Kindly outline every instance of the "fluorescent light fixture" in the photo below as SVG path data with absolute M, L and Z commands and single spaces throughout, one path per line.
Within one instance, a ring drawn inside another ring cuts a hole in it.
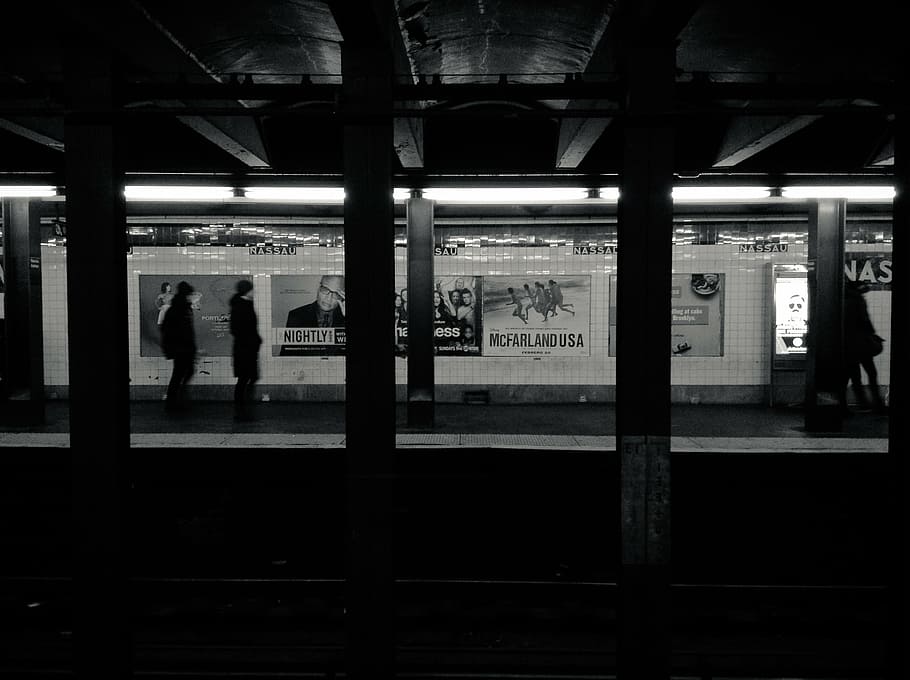
M 603 187 L 599 189 L 600 195 L 600 200 L 611 202 L 617 202 L 619 198 L 620 194 L 618 187 Z
M 742 186 L 686 186 L 684 187 L 675 187 L 672 191 L 672 199 L 676 201 L 709 202 L 743 201 L 770 198 L 770 188 L 766 187 Z
M 581 202 L 587 200 L 587 190 L 583 188 L 559 187 L 525 187 L 521 188 L 493 187 L 474 188 L 460 187 L 428 188 L 423 191 L 423 197 L 442 203 L 502 204 Z
M 12 185 L 10 186 L 0 186 L 0 198 L 17 197 L 52 197 L 57 195 L 56 188 L 51 186 L 26 186 L 22 185 L 18 186 Z
M 850 200 L 883 201 L 892 201 L 895 195 L 895 187 L 882 185 L 864 186 L 859 185 L 855 186 L 790 186 L 782 188 L 782 198 L 804 199 L 837 198 Z
M 337 203 L 343 203 L 345 195 L 343 187 L 248 187 L 244 189 L 244 194 L 247 199 L 260 201 L 281 202 Z
M 393 200 L 397 202 L 409 200 L 411 196 L 411 190 L 406 188 L 393 188 Z
M 127 185 L 124 189 L 124 194 L 127 200 L 144 201 L 201 201 L 226 200 L 234 197 L 234 192 L 231 187 L 217 186 L 192 186 L 188 185 L 166 186 L 140 185 Z

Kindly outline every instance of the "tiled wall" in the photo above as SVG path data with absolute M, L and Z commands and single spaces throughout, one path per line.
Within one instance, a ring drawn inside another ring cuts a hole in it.
M 436 275 L 509 275 L 532 280 L 570 275 L 591 275 L 591 335 L 590 358 L 438 357 L 435 365 L 439 400 L 458 399 L 464 389 L 488 388 L 494 393 L 520 399 L 551 398 L 600 400 L 611 398 L 616 376 L 615 359 L 608 356 L 608 283 L 616 265 L 615 255 L 574 255 L 572 245 L 520 246 L 492 243 L 460 246 L 458 255 L 435 258 Z M 705 400 L 747 401 L 760 399 L 762 387 L 769 384 L 771 331 L 769 325 L 770 263 L 806 263 L 806 244 L 794 242 L 786 253 L 740 253 L 738 244 L 674 246 L 674 273 L 725 273 L 723 357 L 674 357 L 671 364 L 673 385 L 702 387 Z M 246 247 L 198 246 L 136 246 L 128 257 L 130 372 L 134 398 L 156 398 L 163 393 L 172 363 L 162 357 L 139 357 L 138 284 L 140 274 L 162 275 L 174 279 L 187 274 L 246 275 L 252 277 L 262 336 L 271 326 L 270 275 L 344 272 L 342 246 L 300 246 L 296 256 L 252 256 Z M 260 356 L 262 376 L 259 390 L 276 398 L 342 398 L 345 370 L 343 357 L 272 357 L 265 344 Z M 45 246 L 42 250 L 46 382 L 50 394 L 64 393 L 68 380 L 66 309 L 65 246 Z M 209 387 L 215 397 L 227 396 L 233 381 L 230 357 L 210 357 L 200 361 L 193 385 Z M 872 291 L 866 295 L 874 325 L 882 337 L 890 338 L 890 291 Z M 888 383 L 889 344 L 877 360 L 882 385 Z M 399 246 L 395 251 L 396 275 L 405 276 L 407 250 Z M 407 385 L 407 361 L 396 358 L 396 375 L 399 385 Z M 848 250 L 890 251 L 890 244 L 850 245 Z

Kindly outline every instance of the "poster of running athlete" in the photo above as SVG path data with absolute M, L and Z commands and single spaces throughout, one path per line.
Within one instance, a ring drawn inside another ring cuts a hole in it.
M 484 356 L 569 357 L 590 356 L 591 277 L 587 275 L 562 275 L 558 276 L 544 276 L 537 279 L 517 276 L 485 276 L 483 300 L 484 330 Z
M 674 274 L 671 281 L 671 322 L 670 351 L 673 356 L 723 357 L 724 303 L 725 275 L 718 273 L 697 273 L 693 274 Z M 609 282 L 609 356 L 616 356 L 616 275 L 611 275 Z
M 160 325 L 180 281 L 186 281 L 195 290 L 189 297 L 193 313 L 194 329 L 199 356 L 230 356 L 232 352 L 232 338 L 229 327 L 230 319 L 230 299 L 236 291 L 236 285 L 239 280 L 246 277 L 235 275 L 165 275 L 139 275 L 140 356 L 155 357 L 164 355 L 160 343 Z
M 434 330 L 434 348 L 437 356 L 481 356 L 483 352 L 482 343 L 482 315 L 477 302 L 482 294 L 484 277 L 456 275 L 437 278 L 434 283 L 433 300 Z M 408 318 L 410 313 L 406 278 L 401 276 L 395 278 L 394 304 L 396 356 L 406 356 L 408 344 Z
M 346 336 L 345 332 L 346 304 L 345 276 L 336 274 L 320 275 L 272 275 L 271 280 L 271 315 L 272 321 L 271 336 L 272 356 L 288 357 L 341 355 L 345 352 Z

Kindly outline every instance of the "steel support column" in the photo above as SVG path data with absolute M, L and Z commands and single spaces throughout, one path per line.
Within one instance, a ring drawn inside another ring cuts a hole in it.
M 388 550 L 389 495 L 387 488 L 394 458 L 396 420 L 394 354 L 395 329 L 392 308 L 394 284 L 394 210 L 392 194 L 393 127 L 391 116 L 373 115 L 378 111 L 391 111 L 391 54 L 382 47 L 354 45 L 342 43 L 345 205 L 344 210 L 346 293 L 351 302 L 346 307 L 346 418 L 348 594 L 346 605 L 348 624 L 348 673 L 354 680 L 391 678 L 394 674 L 394 636 L 391 577 Z
M 910 678 L 910 501 L 910 463 L 907 456 L 908 433 L 906 387 L 910 382 L 907 352 L 903 350 L 910 340 L 904 315 L 910 307 L 908 295 L 908 278 L 903 278 L 902 270 L 893 278 L 891 292 L 891 309 L 889 425 L 889 478 L 881 483 L 890 496 L 889 517 L 885 520 L 890 523 L 892 544 L 888 546 L 891 619 L 889 630 L 888 660 L 889 680 Z M 896 194 L 893 205 L 892 242 L 892 259 L 897 262 L 907 262 L 910 250 L 910 116 L 898 115 L 895 120 L 895 158 L 894 175 Z
M 810 432 L 841 431 L 845 390 L 843 354 L 843 320 L 844 249 L 846 201 L 842 199 L 824 199 L 813 202 L 810 206 L 808 225 L 808 268 L 809 322 L 805 408 L 805 428 Z
M 3 421 L 18 424 L 38 424 L 44 421 L 44 383 L 40 235 L 40 218 L 36 206 L 28 198 L 4 199 L 2 208 L 3 222 L 3 266 L 6 289 L 4 298 L 5 310 L 4 329 L 0 329 L 5 335 L 2 372 L 3 380 L 2 408 Z
M 126 229 L 121 170 L 116 163 L 117 137 L 114 119 L 85 112 L 110 109 L 113 103 L 113 56 L 109 53 L 94 53 L 80 34 L 67 43 L 65 147 L 67 242 L 67 295 L 70 401 L 70 438 L 73 463 L 73 496 L 75 524 L 75 592 L 74 625 L 75 664 L 78 677 L 99 679 L 127 677 L 131 666 L 131 645 L 126 583 L 127 569 L 126 541 L 129 445 L 129 400 Z
M 434 287 L 434 202 L 424 198 L 410 198 L 407 206 L 408 298 L 408 414 L 408 426 L 416 428 L 429 428 L 433 426 L 435 398 L 433 293 Z
M 624 125 L 625 142 L 618 209 L 617 370 L 617 442 L 621 460 L 621 500 L 622 552 L 618 652 L 619 678 L 656 680 L 669 677 L 670 451 L 670 303 L 673 209 L 671 196 L 673 173 L 674 137 L 670 121 L 632 117 Z M 669 106 L 672 101 L 675 63 L 674 46 L 631 49 L 627 63 L 629 110 L 634 112 Z

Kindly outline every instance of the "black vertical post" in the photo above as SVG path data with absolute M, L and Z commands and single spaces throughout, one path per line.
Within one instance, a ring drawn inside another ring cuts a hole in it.
M 4 398 L 9 400 L 3 405 L 4 419 L 21 424 L 38 424 L 44 421 L 44 384 L 40 233 L 40 216 L 36 206 L 28 197 L 3 200 L 4 258 L 3 267 L 6 281 L 5 308 L 6 353 L 0 360 L 4 362 Z
M 629 117 L 624 131 L 625 141 L 618 208 L 617 333 L 617 439 L 621 468 L 621 553 L 618 669 L 620 678 L 668 679 L 670 652 L 669 574 L 670 556 L 670 312 L 673 218 L 672 193 L 674 135 L 668 120 L 650 115 L 668 107 L 672 102 L 675 73 L 675 49 L 673 44 L 631 49 L 627 63 Z
M 388 549 L 388 476 L 394 460 L 395 431 L 394 310 L 394 208 L 392 192 L 393 128 L 391 113 L 391 56 L 386 48 L 342 43 L 345 205 L 344 209 L 346 292 L 349 302 L 346 315 L 346 446 L 348 509 L 347 559 L 348 674 L 355 680 L 391 678 L 394 674 L 394 632 L 392 622 L 392 586 Z
M 844 248 L 846 209 L 846 201 L 842 199 L 822 199 L 810 204 L 808 227 L 808 267 L 809 321 L 805 409 L 805 428 L 810 432 L 841 431 L 843 415 L 842 404 L 845 389 L 843 355 L 843 322 Z
M 127 596 L 125 535 L 127 507 L 129 436 L 128 343 L 126 236 L 121 172 L 116 163 L 116 127 L 113 115 L 114 67 L 111 53 L 94 52 L 81 34 L 67 42 L 65 139 L 70 420 L 75 530 L 74 615 L 74 660 L 77 677 L 98 679 L 128 677 L 131 667 L 131 642 Z
M 427 199 L 412 196 L 407 204 L 408 286 L 409 301 L 408 316 L 408 426 L 416 428 L 429 428 L 433 426 L 435 397 L 433 288 L 434 284 L 434 202 Z
M 895 680 L 910 677 L 910 572 L 910 504 L 907 499 L 910 492 L 910 464 L 907 457 L 907 410 L 906 385 L 910 384 L 907 353 L 904 349 L 910 340 L 904 315 L 910 307 L 908 296 L 908 278 L 904 278 L 902 266 L 893 276 L 891 292 L 891 331 L 889 417 L 888 479 L 885 483 L 890 498 L 889 509 L 890 536 L 889 557 L 889 602 L 891 606 L 888 647 L 888 679 Z M 895 117 L 895 156 L 894 175 L 896 194 L 893 205 L 892 238 L 892 259 L 896 262 L 907 262 L 910 255 L 910 242 L 907 231 L 910 227 L 910 118 L 905 102 L 903 111 Z M 906 92 L 906 82 L 902 82 L 902 92 Z

